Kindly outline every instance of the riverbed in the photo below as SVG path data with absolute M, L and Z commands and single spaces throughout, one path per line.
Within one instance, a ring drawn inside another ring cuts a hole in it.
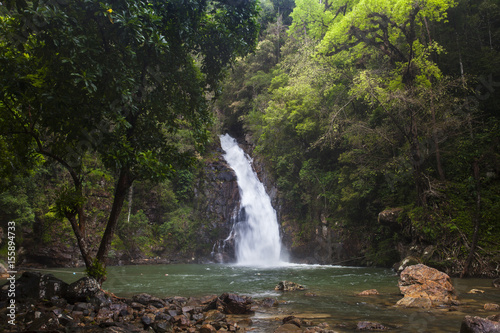
M 354 332 L 358 321 L 371 321 L 378 322 L 398 332 L 459 332 L 461 322 L 465 315 L 476 315 L 484 317 L 497 313 L 483 310 L 485 303 L 500 303 L 500 290 L 492 286 L 492 281 L 487 279 L 452 279 L 461 305 L 450 308 L 441 308 L 429 310 L 403 309 L 394 306 L 401 297 L 397 283 L 399 278 L 392 270 L 377 268 L 286 264 L 270 267 L 250 267 L 235 265 L 209 264 L 172 264 L 168 265 L 122 266 L 108 267 L 108 278 L 102 287 L 118 296 L 129 297 L 135 294 L 147 293 L 164 298 L 174 296 L 194 297 L 227 292 L 250 296 L 257 300 L 267 298 L 276 298 L 280 303 L 279 307 L 257 312 L 252 319 L 255 332 L 272 332 L 279 324 L 282 317 L 291 314 L 318 324 L 326 322 L 337 332 Z M 70 283 L 83 276 L 83 270 L 67 269 L 56 269 L 48 272 Z M 291 292 L 281 292 L 273 290 L 278 282 L 284 280 L 292 281 L 304 286 L 307 290 Z M 373 296 L 357 296 L 357 293 L 368 289 L 378 289 L 379 295 Z M 478 294 L 469 294 L 470 289 L 479 289 L 485 292 Z

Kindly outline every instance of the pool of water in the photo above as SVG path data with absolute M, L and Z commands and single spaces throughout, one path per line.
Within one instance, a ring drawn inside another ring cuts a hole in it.
M 390 327 L 399 332 L 458 332 L 464 315 L 477 315 L 483 317 L 496 314 L 482 310 L 485 303 L 500 303 L 500 290 L 492 287 L 491 280 L 481 279 L 452 279 L 461 304 L 455 307 L 429 310 L 401 309 L 394 306 L 401 297 L 397 283 L 399 278 L 393 271 L 385 269 L 314 265 L 287 265 L 271 267 L 251 267 L 213 264 L 203 265 L 170 264 L 166 265 L 129 266 L 108 267 L 108 280 L 103 284 L 103 288 L 112 292 L 118 296 L 128 297 L 139 293 L 148 293 L 159 297 L 182 296 L 200 296 L 227 292 L 250 296 L 256 299 L 271 297 L 281 302 L 279 308 L 255 314 L 254 320 L 257 324 L 255 332 L 272 332 L 283 315 L 292 313 L 296 316 L 311 320 L 316 324 L 326 322 L 337 332 L 354 332 L 358 321 L 375 321 Z M 69 283 L 81 277 L 83 273 L 74 269 L 57 269 L 49 272 Z M 274 287 L 282 280 L 293 281 L 306 287 L 306 291 L 286 292 L 275 291 Z M 368 289 L 377 289 L 380 295 L 360 297 L 355 294 Z M 484 294 L 467 294 L 473 288 L 484 290 Z

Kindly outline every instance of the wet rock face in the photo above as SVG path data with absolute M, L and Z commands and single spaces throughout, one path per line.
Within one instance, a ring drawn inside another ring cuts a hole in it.
M 234 250 L 234 246 L 231 241 L 225 241 L 230 234 L 233 224 L 233 215 L 238 211 L 240 198 L 235 172 L 226 164 L 222 156 L 222 151 L 220 148 L 215 160 L 206 164 L 203 171 L 203 175 L 196 186 L 195 193 L 195 199 L 196 209 L 204 220 L 209 221 L 203 227 L 205 231 L 201 230 L 200 235 L 204 235 L 199 241 L 203 243 L 213 244 L 212 260 L 221 263 L 235 262 Z M 208 238 L 208 235 L 213 235 L 217 238 Z
M 450 277 L 446 274 L 435 269 L 421 264 L 406 267 L 401 274 L 400 279 L 398 284 L 401 292 L 405 297 L 397 302 L 397 306 L 408 307 L 429 308 L 442 305 L 452 305 L 457 303 L 456 298 Z
M 23 256 L 24 263 L 36 267 L 74 267 L 81 266 L 80 252 L 76 246 L 72 246 L 69 248 L 63 244 L 58 244 L 48 247 L 30 246 L 26 246 L 28 252 Z

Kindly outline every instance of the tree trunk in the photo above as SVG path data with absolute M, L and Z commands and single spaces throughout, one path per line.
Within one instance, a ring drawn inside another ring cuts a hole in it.
M 128 191 L 133 181 L 129 171 L 126 167 L 121 169 L 119 177 L 116 186 L 114 199 L 108 222 L 99 247 L 96 257 L 97 262 L 104 268 L 106 265 L 107 255 L 109 251 L 121 210 Z M 105 279 L 105 277 L 98 277 L 101 279 Z
M 66 216 L 70 222 L 76 238 L 83 259 L 87 269 L 90 269 L 92 266 L 92 260 L 90 254 L 88 250 L 87 243 L 85 237 L 82 233 L 76 218 L 76 214 L 67 214 Z

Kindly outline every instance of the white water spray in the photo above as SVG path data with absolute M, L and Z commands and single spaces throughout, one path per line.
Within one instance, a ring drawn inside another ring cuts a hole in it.
M 262 183 L 259 180 L 252 167 L 250 159 L 238 145 L 235 139 L 227 134 L 220 136 L 222 149 L 225 151 L 224 158 L 236 174 L 241 197 L 240 208 L 236 218 L 233 230 L 235 237 L 235 246 L 236 256 L 238 264 L 247 265 L 275 265 L 280 264 L 281 244 L 277 219 L 276 212 L 272 206 L 270 198 L 267 194 Z

